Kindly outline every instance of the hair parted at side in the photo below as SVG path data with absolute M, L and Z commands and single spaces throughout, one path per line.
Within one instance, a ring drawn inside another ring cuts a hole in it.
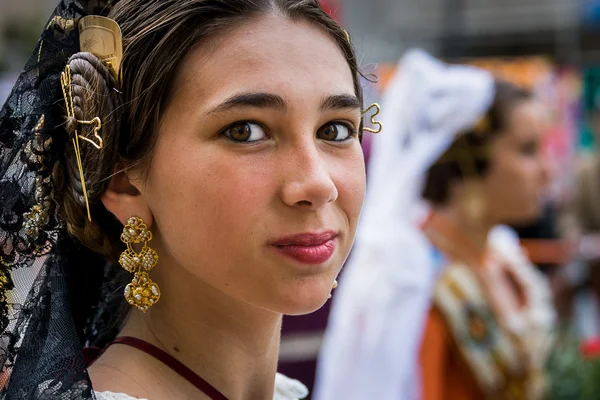
M 98 116 L 102 121 L 102 133 L 104 148 L 100 151 L 89 146 L 81 146 L 81 156 L 93 221 L 88 220 L 74 152 L 67 150 L 54 175 L 57 186 L 57 199 L 70 233 L 91 249 L 114 260 L 123 248 L 119 240 L 120 223 L 105 209 L 100 200 L 101 195 L 107 190 L 111 176 L 116 172 L 136 165 L 150 163 L 158 125 L 172 94 L 171 90 L 180 65 L 187 55 L 198 46 L 210 46 L 212 40 L 249 19 L 271 13 L 296 21 L 304 20 L 321 28 L 335 41 L 346 59 L 353 75 L 355 93 L 362 102 L 361 76 L 352 44 L 347 39 L 346 32 L 321 8 L 317 0 L 119 0 L 108 16 L 119 24 L 123 38 L 123 59 L 118 80 L 113 79 L 108 70 L 90 53 L 77 53 L 69 61 L 73 77 L 75 116 L 77 120 L 90 120 Z M 72 134 L 76 128 L 84 135 L 90 136 L 90 127 L 76 125 L 68 121 L 65 128 Z
M 487 157 L 487 150 L 496 136 L 503 133 L 508 128 L 510 116 L 515 106 L 533 98 L 533 94 L 527 90 L 503 81 L 495 80 L 495 87 L 494 100 L 482 119 L 486 121 L 484 131 L 480 133 L 475 126 L 457 135 L 455 140 L 445 153 L 429 168 L 422 193 L 422 197 L 434 205 L 441 206 L 448 202 L 451 192 L 452 185 L 465 178 L 483 177 L 489 169 L 489 163 Z M 472 163 L 474 176 L 466 176 L 461 163 Z M 460 159 L 465 157 L 471 159 Z

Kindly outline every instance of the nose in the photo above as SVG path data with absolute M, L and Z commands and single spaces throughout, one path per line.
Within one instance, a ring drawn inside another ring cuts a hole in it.
M 299 207 L 306 210 L 317 210 L 329 203 L 336 201 L 338 197 L 338 191 L 330 173 L 326 155 L 319 150 L 316 143 L 312 143 L 301 146 L 297 146 L 291 149 L 286 156 L 284 175 L 282 176 L 283 184 L 281 191 L 281 197 L 283 202 L 290 207 Z
M 551 154 L 549 152 L 545 152 L 542 154 L 541 167 L 542 182 L 544 187 L 545 187 L 551 183 L 558 170 L 558 166 Z

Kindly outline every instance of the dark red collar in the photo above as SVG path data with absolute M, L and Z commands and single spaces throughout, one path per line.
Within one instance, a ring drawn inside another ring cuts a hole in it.
M 163 350 L 143 340 L 137 338 L 126 336 L 120 336 L 108 345 L 107 348 L 114 344 L 120 344 L 129 346 L 137 349 L 157 359 L 193 385 L 213 400 L 229 400 L 224 395 L 201 377 L 175 358 Z M 89 368 L 95 361 L 106 349 L 92 348 L 83 348 L 84 361 Z

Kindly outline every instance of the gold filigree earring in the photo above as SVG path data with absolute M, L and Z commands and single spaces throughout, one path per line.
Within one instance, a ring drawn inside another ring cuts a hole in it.
M 125 287 L 124 294 L 125 298 L 130 305 L 137 307 L 140 311 L 145 312 L 160 299 L 160 291 L 158 285 L 151 280 L 148 273 L 158 262 L 158 254 L 146 244 L 152 239 L 152 234 L 142 219 L 134 216 L 128 219 L 121 235 L 121 240 L 127 245 L 127 249 L 120 255 L 119 264 L 126 270 L 134 274 L 132 281 Z M 135 251 L 132 245 L 143 243 L 142 248 L 139 253 Z
M 473 182 L 464 182 L 464 193 L 462 203 L 461 205 L 466 218 L 470 224 L 475 225 L 481 224 L 486 210 L 486 203 L 483 194 L 484 192 L 479 183 Z

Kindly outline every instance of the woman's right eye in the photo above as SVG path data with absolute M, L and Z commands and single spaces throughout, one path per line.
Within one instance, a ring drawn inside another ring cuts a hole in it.
M 229 126 L 220 133 L 234 142 L 247 143 L 255 142 L 263 140 L 267 138 L 267 136 L 263 128 L 259 124 L 251 122 L 239 122 Z
M 532 140 L 525 143 L 521 144 L 520 149 L 521 153 L 525 155 L 534 155 L 538 152 L 540 145 L 537 141 Z

